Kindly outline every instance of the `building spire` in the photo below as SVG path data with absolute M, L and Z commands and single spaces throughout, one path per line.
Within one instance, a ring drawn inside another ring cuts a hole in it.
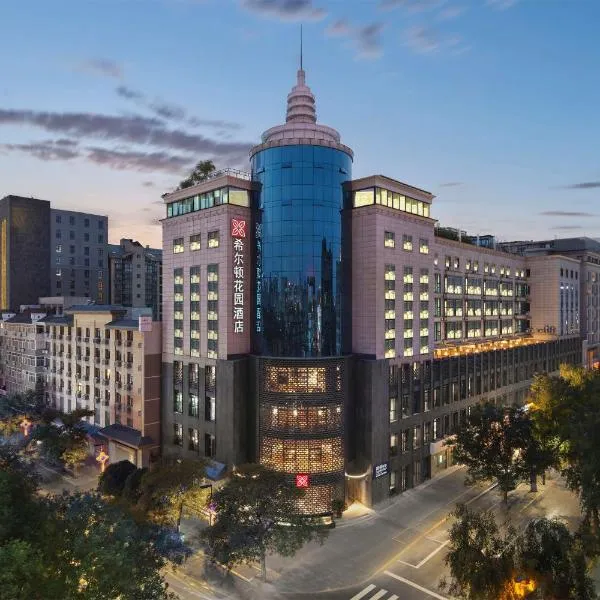
M 302 23 L 300 26 L 300 69 L 302 72 L 303 68 L 303 34 Z

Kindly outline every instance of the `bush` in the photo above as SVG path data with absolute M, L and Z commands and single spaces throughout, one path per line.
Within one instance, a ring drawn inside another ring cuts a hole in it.
M 140 468 L 142 469 L 137 469 L 129 474 L 125 482 L 122 492 L 122 498 L 133 504 L 137 503 L 141 495 L 140 485 L 143 477 L 148 469 L 146 468 Z
M 103 494 L 112 496 L 119 497 L 123 494 L 124 488 L 127 480 L 130 475 L 138 470 L 134 464 L 127 460 L 110 464 L 100 476 L 98 487 L 98 491 Z

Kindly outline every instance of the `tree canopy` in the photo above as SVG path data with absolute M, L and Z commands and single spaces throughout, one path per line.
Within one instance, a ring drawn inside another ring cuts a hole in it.
M 236 564 L 260 562 L 262 578 L 266 580 L 266 558 L 268 553 L 276 553 L 285 556 L 292 556 L 306 543 L 317 538 L 322 543 L 328 531 L 317 527 L 310 519 L 298 513 L 298 502 L 306 492 L 292 485 L 285 475 L 257 465 L 244 465 L 237 468 L 228 482 L 214 494 L 213 499 L 216 509 L 216 523 L 203 533 L 208 546 L 208 554 L 213 560 L 230 568 Z
M 177 189 L 179 190 L 191 187 L 205 180 L 214 172 L 216 168 L 212 160 L 204 160 L 199 162 L 198 162 L 188 177 L 181 181 Z

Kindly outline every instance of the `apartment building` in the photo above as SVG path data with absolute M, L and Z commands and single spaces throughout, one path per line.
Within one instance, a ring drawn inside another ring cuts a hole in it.
M 140 466 L 147 466 L 160 450 L 160 389 L 161 367 L 161 324 L 152 320 L 151 316 L 129 311 L 123 307 L 108 305 L 86 305 L 67 308 L 62 315 L 51 315 L 42 320 L 46 336 L 46 349 L 47 389 L 51 405 L 66 413 L 80 408 L 94 411 L 94 417 L 89 419 L 109 441 L 108 446 L 111 463 L 126 459 Z
M 51 259 L 50 280 L 50 291 L 48 295 L 54 294 L 58 296 L 82 296 L 100 303 L 108 303 L 108 216 L 62 210 L 52 208 L 50 218 L 50 251 Z
M 161 321 L 162 301 L 162 250 L 151 248 L 131 239 L 121 239 L 119 245 L 109 245 L 110 297 L 110 303 L 130 307 L 151 307 L 153 319 L 157 321 Z
M 20 393 L 35 389 L 38 380 L 45 381 L 45 349 L 46 343 L 43 325 L 40 321 L 46 316 L 46 312 L 33 308 L 17 313 L 3 313 L 0 323 L 0 394 L 4 395 Z

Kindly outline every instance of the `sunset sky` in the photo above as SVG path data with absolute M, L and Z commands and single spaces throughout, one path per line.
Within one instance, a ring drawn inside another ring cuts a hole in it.
M 15 194 L 51 200 L 56 207 L 109 214 L 111 242 L 125 236 L 159 247 L 161 243 L 162 193 L 173 188 L 197 160 L 211 158 L 220 167 L 248 168 L 247 152 L 265 129 L 284 121 L 286 95 L 294 83 L 299 57 L 299 24 L 304 23 L 304 62 L 308 83 L 317 97 L 318 122 L 335 127 L 355 153 L 353 177 L 381 173 L 435 193 L 433 214 L 443 225 L 460 227 L 474 234 L 495 233 L 501 240 L 587 235 L 600 238 L 600 81 L 599 2 L 588 0 L 101 0 L 22 0 L 3 3 L 1 14 L 0 91 L 0 196 Z

